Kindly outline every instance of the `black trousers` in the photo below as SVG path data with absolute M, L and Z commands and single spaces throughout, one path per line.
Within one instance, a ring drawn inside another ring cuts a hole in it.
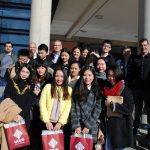
M 136 135 L 138 129 L 141 123 L 141 116 L 143 111 L 148 117 L 147 121 L 150 125 L 150 91 L 147 90 L 149 89 L 134 88 L 136 89 L 133 89 L 134 102 L 135 106 L 135 112 L 133 128 L 133 134 Z M 143 105 L 144 102 L 144 107 Z

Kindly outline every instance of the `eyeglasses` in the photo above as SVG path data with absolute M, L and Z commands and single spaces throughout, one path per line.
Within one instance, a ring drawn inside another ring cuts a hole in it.
M 109 45 L 103 45 L 103 47 L 110 48 L 112 47 Z

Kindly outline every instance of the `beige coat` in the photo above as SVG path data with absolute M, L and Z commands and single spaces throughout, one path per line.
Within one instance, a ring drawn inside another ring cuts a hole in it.
M 1 102 L 0 105 L 0 138 L 1 150 L 8 150 L 8 147 L 5 135 L 4 130 L 3 124 L 5 123 L 9 123 L 14 121 L 14 119 L 16 116 L 17 115 L 22 111 L 18 106 L 18 105 L 13 102 L 10 98 L 7 98 Z

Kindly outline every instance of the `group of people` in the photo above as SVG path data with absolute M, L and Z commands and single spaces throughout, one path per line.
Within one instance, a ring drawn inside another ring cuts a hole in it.
M 139 128 L 142 111 L 149 115 L 150 110 L 149 101 L 150 60 L 149 47 L 149 43 L 147 39 L 141 39 L 139 42 L 140 54 L 133 57 L 131 54 L 132 52 L 130 47 L 123 47 L 123 57 L 119 60 L 115 61 L 115 58 L 110 53 L 112 46 L 111 40 L 104 40 L 102 44 L 102 49 L 101 53 L 94 50 L 92 52 L 87 48 L 81 49 L 78 45 L 71 50 L 62 47 L 62 42 L 58 40 L 53 42 L 54 50 L 48 55 L 48 46 L 44 44 L 38 45 L 38 54 L 36 51 L 36 43 L 29 43 L 29 49 L 19 49 L 17 59 L 12 52 L 13 46 L 11 42 L 4 43 L 5 53 L 0 54 L 1 70 L 1 80 L 4 79 L 7 83 L 3 95 L 3 102 L 7 98 L 11 99 L 23 110 L 15 116 L 13 121 L 19 122 L 24 118 L 31 140 L 31 146 L 26 148 L 33 150 L 42 149 L 41 137 L 41 133 L 43 129 L 52 130 L 57 130 L 61 129 L 64 131 L 65 139 L 65 150 L 69 149 L 69 137 L 73 134 L 91 134 L 94 141 L 93 150 L 97 143 L 105 144 L 105 150 L 125 150 L 125 148 L 133 146 L 133 142 Z M 109 97 L 121 97 L 122 103 L 115 102 Z M 135 110 L 134 125 L 133 123 L 132 114 L 134 104 L 135 106 Z M 109 108 L 116 116 L 107 115 Z M 148 134 L 148 142 L 150 142 L 150 130 Z M 145 106 L 143 110 L 143 100 L 145 102 Z

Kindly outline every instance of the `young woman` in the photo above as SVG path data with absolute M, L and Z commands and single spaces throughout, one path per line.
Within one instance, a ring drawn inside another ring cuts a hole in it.
M 64 67 L 64 69 L 68 76 L 69 72 L 69 68 L 70 56 L 70 50 L 66 48 L 64 48 L 61 50 L 60 57 L 57 63 L 52 65 L 52 68 L 55 69 L 56 69 L 56 68 L 61 66 L 63 69 Z
M 94 143 L 98 142 L 97 141 L 97 136 L 98 128 L 97 121 L 100 115 L 101 111 L 101 97 L 99 97 L 97 92 L 98 92 L 97 88 L 95 72 L 93 68 L 88 66 L 88 67 L 83 68 L 82 72 L 81 73 L 81 77 L 77 83 L 73 93 L 73 103 L 71 113 L 71 119 L 72 129 L 75 133 L 80 134 L 80 133 L 87 134 L 92 134 L 92 135 L 94 139 Z
M 27 127 L 28 128 L 29 128 L 30 118 L 30 112 L 33 100 L 34 100 L 33 88 L 30 84 L 30 79 L 32 71 L 32 69 L 29 64 L 23 64 L 19 69 L 18 73 L 15 77 L 10 80 L 6 86 L 4 94 L 5 99 L 6 98 L 11 98 L 22 110 L 22 112 L 18 115 L 17 116 L 15 121 L 18 122 L 22 120 L 23 119 L 25 119 Z
M 68 83 L 67 78 L 63 69 L 61 68 L 56 68 L 54 72 L 53 77 L 52 84 L 47 84 L 44 88 L 41 94 L 40 101 L 40 112 L 41 120 L 45 123 L 47 130 L 58 130 L 64 126 L 68 121 L 68 119 L 71 107 L 71 98 L 72 90 L 69 86 L 68 88 Z
M 71 62 L 74 61 L 78 61 L 80 63 L 81 67 L 84 65 L 84 59 L 82 59 L 81 52 L 81 48 L 78 46 L 77 46 L 73 48 L 71 54 L 71 60 L 70 58 Z
M 74 87 L 76 83 L 80 77 L 79 73 L 80 71 L 80 63 L 77 61 L 73 61 L 70 65 L 70 74 L 68 80 L 69 86 L 73 88 L 74 88 Z
M 86 47 L 82 49 L 81 57 L 82 57 L 83 62 L 86 62 L 86 60 L 90 52 L 89 48 Z
M 89 53 L 89 49 L 85 47 L 82 51 L 82 54 L 81 54 L 84 59 L 86 59 L 86 57 L 87 57 Z
M 106 63 L 104 58 L 101 57 L 97 59 L 95 64 L 96 76 L 98 80 L 98 81 L 105 80 L 106 80 L 106 67 L 107 69 Z
M 38 150 L 42 149 L 42 145 L 41 136 L 43 125 L 42 121 L 40 119 L 39 102 L 40 97 L 42 89 L 43 89 L 46 84 L 51 83 L 52 78 L 50 74 L 48 73 L 48 69 L 46 65 L 43 63 L 37 64 L 35 71 L 32 77 L 32 82 L 34 86 L 34 91 L 33 91 L 36 96 L 35 97 L 32 108 L 32 112 L 31 129 L 31 141 L 32 149 L 34 150 Z
M 123 74 L 121 70 L 118 66 L 111 66 L 113 67 L 109 67 L 107 74 L 108 83 L 109 84 L 104 87 L 104 91 L 103 93 L 106 98 L 105 104 L 108 110 L 109 107 L 113 112 L 121 114 L 117 117 L 110 117 L 112 116 L 107 117 L 106 126 L 106 149 L 109 150 L 122 150 L 126 148 L 127 147 L 131 147 L 132 145 L 133 140 L 132 125 L 132 119 L 133 101 L 133 97 L 131 91 L 127 88 L 122 80 L 123 78 Z M 123 102 L 122 104 L 116 103 L 107 98 L 107 96 L 122 96 L 123 98 Z

